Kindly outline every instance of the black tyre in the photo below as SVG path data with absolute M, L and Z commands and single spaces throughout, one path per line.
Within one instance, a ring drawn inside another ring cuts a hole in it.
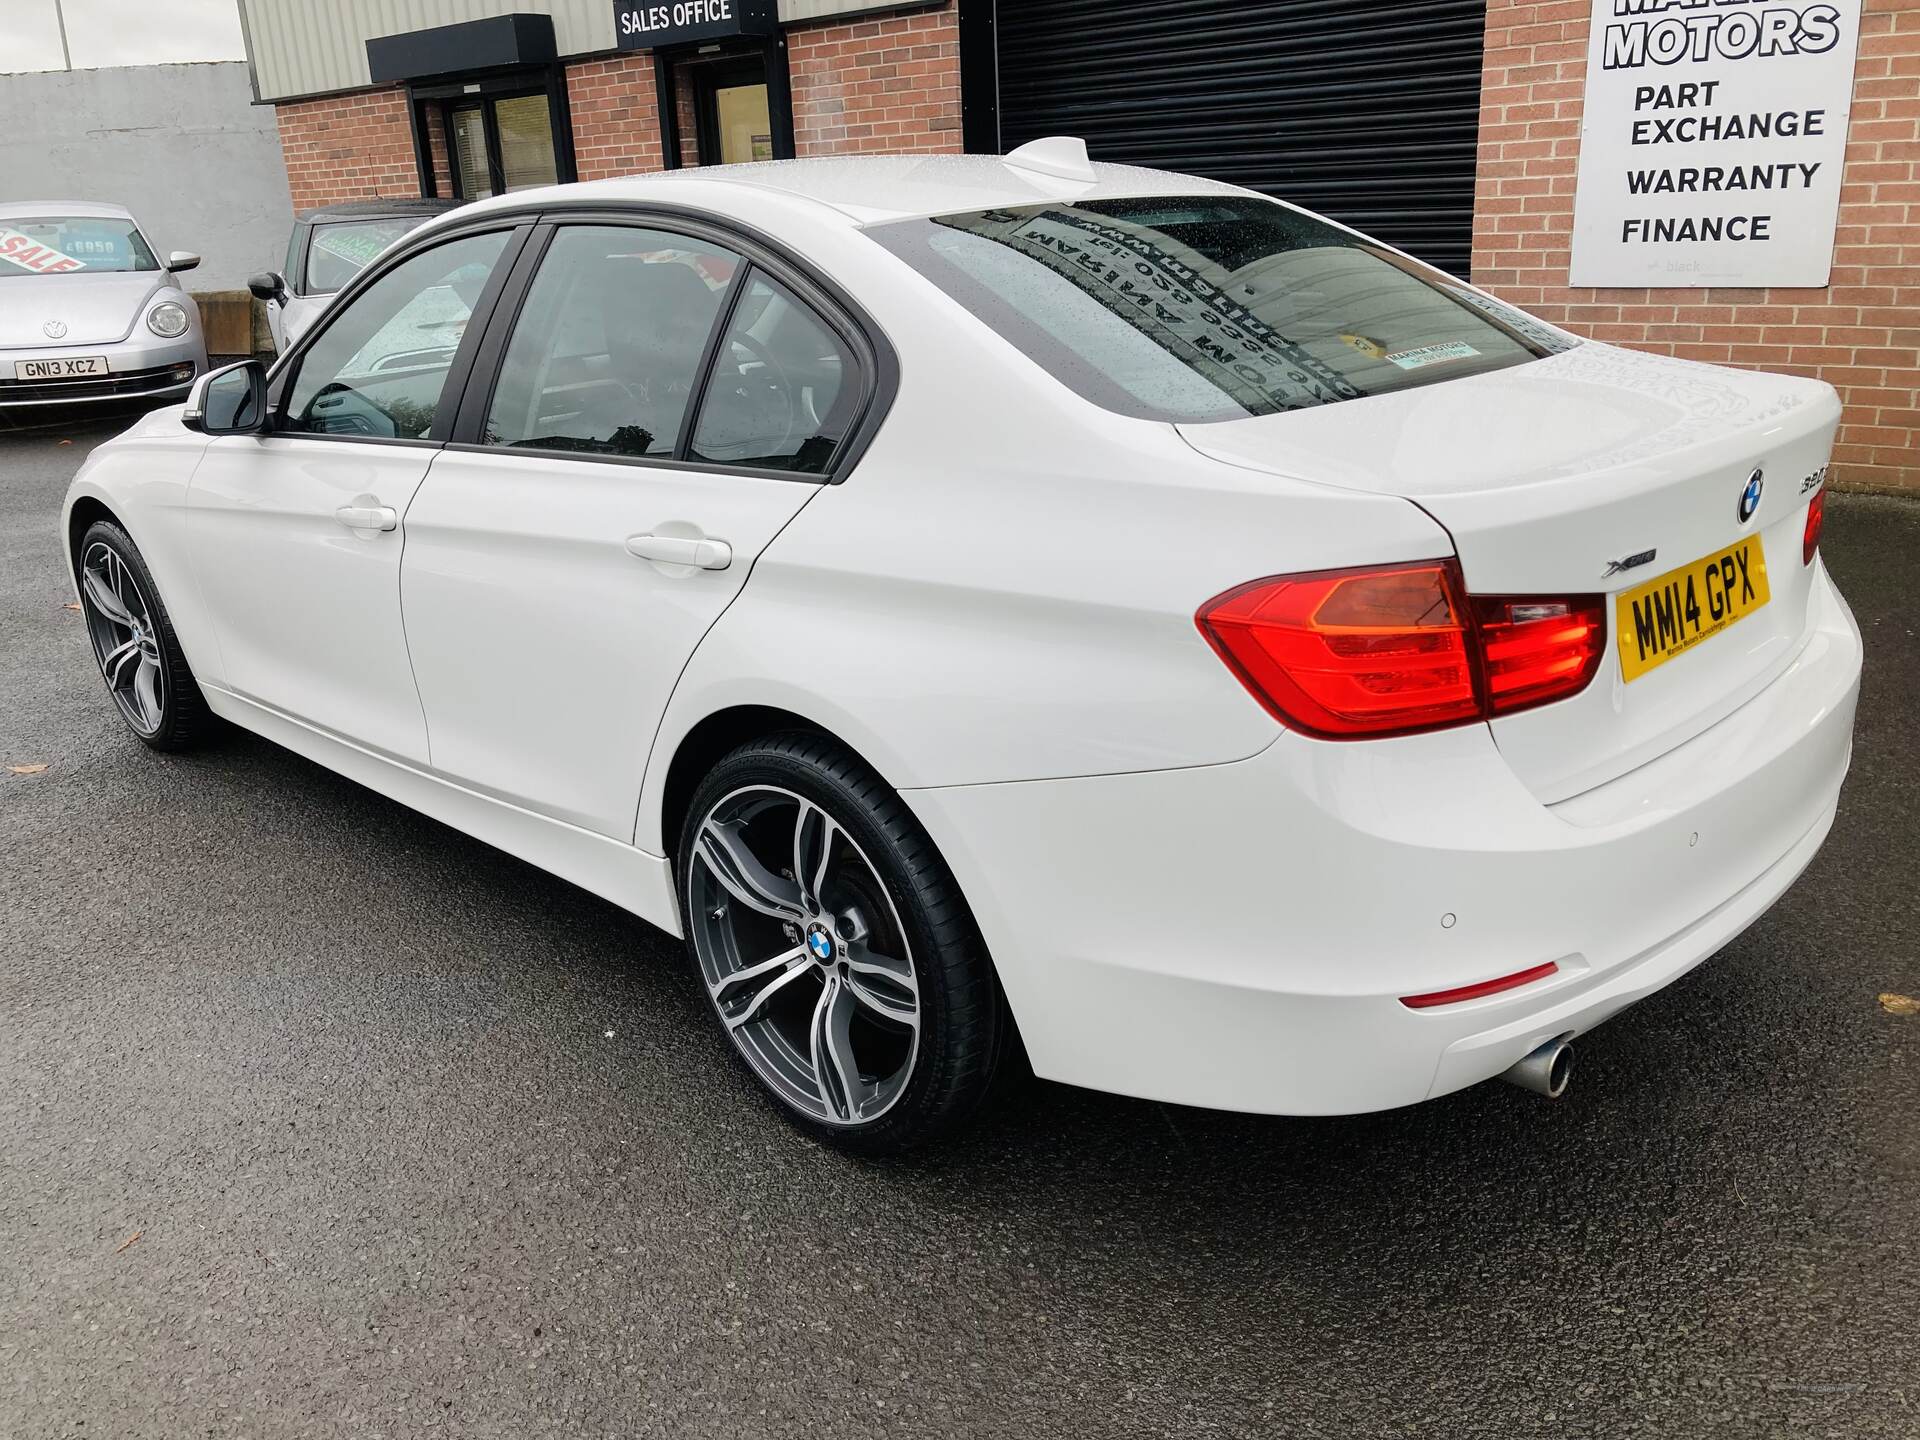
M 847 1150 L 869 1155 L 895 1154 L 943 1137 L 974 1116 L 991 1093 L 1011 1034 L 1011 1019 L 967 906 L 931 841 L 896 794 L 862 762 L 825 736 L 794 731 L 751 742 L 726 755 L 697 788 L 679 837 L 677 879 L 689 949 L 735 1052 L 787 1115 L 804 1129 Z
M 148 746 L 165 752 L 187 748 L 203 736 L 212 719 L 180 647 L 159 591 L 136 545 L 121 527 L 110 521 L 98 521 L 85 532 L 78 554 L 82 607 L 95 656 L 109 690 L 129 728 Z

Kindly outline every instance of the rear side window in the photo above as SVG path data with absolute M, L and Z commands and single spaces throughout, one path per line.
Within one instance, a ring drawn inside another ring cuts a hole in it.
M 1434 271 L 1316 218 L 1258 198 L 1138 198 L 1012 207 L 885 224 L 866 232 L 1084 397 L 1118 413 L 1163 421 L 1203 422 L 1305 408 L 1506 368 L 1568 347 L 1574 342 Z
M 558 231 L 525 298 L 505 354 L 483 435 L 485 444 L 627 457 L 670 457 L 674 452 L 710 338 L 743 261 L 732 252 L 706 241 L 635 227 L 581 225 Z
M 857 366 L 843 342 L 825 322 L 781 284 L 756 270 L 737 302 L 707 386 L 688 458 L 735 466 L 823 474 L 851 425 L 861 396 Z

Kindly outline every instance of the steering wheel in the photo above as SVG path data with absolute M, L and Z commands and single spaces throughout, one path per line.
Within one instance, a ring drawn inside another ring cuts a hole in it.
M 746 403 L 739 413 L 739 423 L 725 427 L 743 438 L 710 440 L 702 445 L 702 454 L 713 460 L 738 460 L 758 455 L 786 453 L 801 411 L 795 386 L 786 371 L 765 344 L 743 331 L 732 336 L 729 343 L 747 351 L 751 361 L 763 365 L 768 373 L 764 380 L 748 376 L 746 364 L 734 363 L 735 378 L 728 383 Z

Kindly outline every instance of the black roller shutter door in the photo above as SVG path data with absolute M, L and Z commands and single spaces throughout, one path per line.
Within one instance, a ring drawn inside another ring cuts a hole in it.
M 1081 135 L 1094 158 L 1195 173 L 1254 188 L 1338 218 L 1461 276 L 1469 263 L 1485 0 L 999 0 L 996 13 L 999 134 L 1005 150 L 1046 135 Z M 969 72 L 968 86 L 991 83 L 993 76 Z

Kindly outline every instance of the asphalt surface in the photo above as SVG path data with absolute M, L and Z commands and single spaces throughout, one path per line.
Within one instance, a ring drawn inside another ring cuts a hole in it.
M 1832 840 L 1788 899 L 1712 963 L 1583 1040 L 1577 1086 L 1556 1106 L 1500 1084 L 1369 1119 L 1290 1121 L 1189 1112 L 1034 1083 L 963 1144 L 914 1164 L 859 1164 L 809 1143 L 773 1116 L 726 1054 L 675 943 L 599 901 L 240 732 L 188 757 L 155 757 L 125 733 L 92 664 L 53 537 L 63 487 L 102 426 L 0 434 L 0 1437 L 944 1435 L 991 1436 L 1920 1436 L 1920 1018 L 1889 1014 L 1880 993 L 1920 994 L 1915 869 L 1920 860 L 1919 504 L 1835 498 L 1826 550 L 1870 642 L 1854 770 Z

